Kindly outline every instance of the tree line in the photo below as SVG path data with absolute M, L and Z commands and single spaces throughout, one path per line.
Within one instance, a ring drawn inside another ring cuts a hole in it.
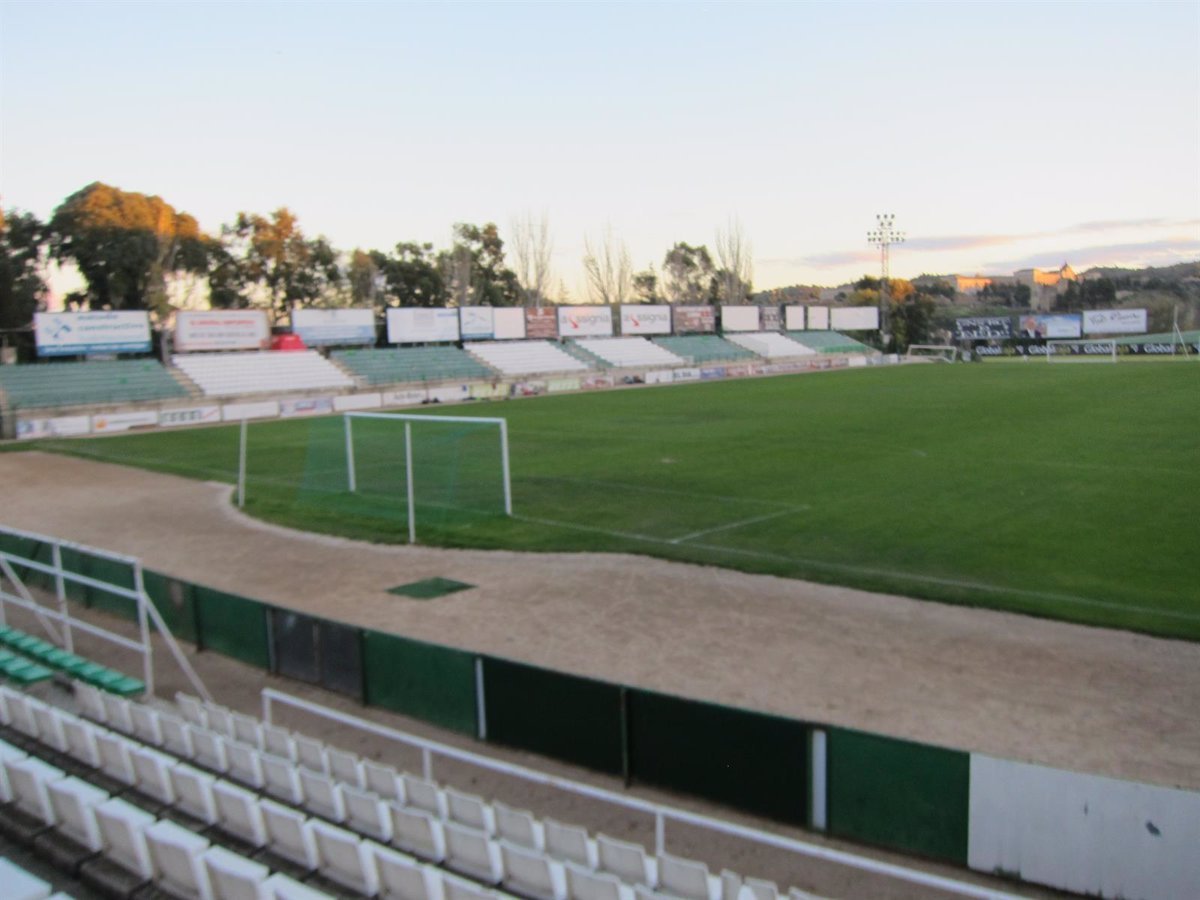
M 240 212 L 215 233 L 205 233 L 191 214 L 177 210 L 159 196 L 142 194 L 95 182 L 67 197 L 44 223 L 28 211 L 0 211 L 0 329 L 25 329 L 47 298 L 46 268 L 49 263 L 75 266 L 85 286 L 63 298 L 66 308 L 74 310 L 148 310 L 161 321 L 178 305 L 219 309 L 265 308 L 277 319 L 295 308 L 488 305 L 492 306 L 537 305 L 567 301 L 567 291 L 551 270 L 553 244 L 547 219 L 529 214 L 513 222 L 508 244 L 495 224 L 455 224 L 449 246 L 439 249 L 431 242 L 403 241 L 388 250 L 368 249 L 339 250 L 324 235 L 310 236 L 286 206 L 266 214 Z M 660 267 L 634 272 L 626 246 L 608 230 L 597 240 L 586 239 L 583 266 L 589 303 L 745 303 L 752 295 L 751 249 L 738 222 L 732 220 L 717 232 L 714 248 L 678 242 L 667 251 Z

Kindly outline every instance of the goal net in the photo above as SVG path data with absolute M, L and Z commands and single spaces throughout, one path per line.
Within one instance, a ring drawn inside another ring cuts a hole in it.
M 1047 362 L 1053 363 L 1070 362 L 1117 362 L 1117 341 L 1113 339 L 1089 339 L 1087 340 L 1049 340 L 1045 346 Z
M 925 345 L 915 344 L 908 347 L 905 357 L 905 361 L 955 362 L 957 358 L 958 351 L 956 347 L 944 345 Z
M 366 537 L 401 534 L 406 526 L 409 542 L 416 542 L 418 528 L 442 532 L 453 531 L 512 514 L 506 419 L 360 412 L 293 422 L 251 428 L 252 437 L 243 443 L 243 458 L 249 457 L 251 497 L 255 503 L 264 502 L 301 520 L 349 520 Z M 239 477 L 239 490 L 245 492 L 246 476 Z

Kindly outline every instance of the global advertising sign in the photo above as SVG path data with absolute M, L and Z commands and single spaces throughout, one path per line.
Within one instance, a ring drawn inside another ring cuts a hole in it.
M 1081 337 L 1081 317 L 1077 314 L 1053 314 L 1049 315 L 1031 315 L 1021 316 L 1019 320 L 1019 337 L 1029 339 L 1071 339 Z
M 621 334 L 626 335 L 651 334 L 669 334 L 671 330 L 671 307 L 664 305 L 622 305 L 620 309 L 621 323 Z
M 387 338 L 389 343 L 396 344 L 452 342 L 459 339 L 459 319 L 458 310 L 453 308 L 388 308 L 387 313 Z
M 1143 334 L 1147 332 L 1147 311 L 1143 309 L 1118 309 L 1114 310 L 1091 310 L 1083 312 L 1083 332 L 1088 335 L 1101 334 Z
M 994 317 L 978 317 L 956 318 L 955 323 L 954 339 L 963 341 L 978 340 L 1004 340 L 1012 337 L 1012 319 L 1007 316 L 996 316 Z
M 334 345 L 373 345 L 376 338 L 374 310 L 369 309 L 297 309 L 292 314 L 292 330 L 309 346 Z
M 713 306 L 703 305 L 705 306 L 676 306 L 672 308 L 673 320 L 673 329 L 676 334 L 693 333 L 715 333 L 715 315 Z
M 227 310 L 223 311 L 182 311 L 176 314 L 174 339 L 175 349 L 181 352 L 258 349 L 263 349 L 270 345 L 270 332 L 265 311 L 259 310 Z
M 495 332 L 493 312 L 493 307 L 466 306 L 459 309 L 461 337 L 465 340 L 474 339 L 493 339 Z
M 558 326 L 560 336 L 564 338 L 590 336 L 611 336 L 613 332 L 612 308 L 607 306 L 564 306 L 558 308 Z
M 148 353 L 151 348 L 151 336 L 148 315 L 146 311 L 101 311 L 73 313 L 35 313 L 34 323 L 37 356 L 63 356 L 93 354 Z

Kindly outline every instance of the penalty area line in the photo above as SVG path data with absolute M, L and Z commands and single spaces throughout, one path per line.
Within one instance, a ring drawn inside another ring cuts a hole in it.
M 677 544 L 707 535 L 739 528 L 778 518 L 794 513 L 811 509 L 807 504 L 790 509 L 786 509 L 773 513 L 721 525 L 693 532 L 667 541 L 671 544 Z

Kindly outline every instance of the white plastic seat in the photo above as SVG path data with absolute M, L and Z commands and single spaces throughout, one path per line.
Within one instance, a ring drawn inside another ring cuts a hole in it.
M 12 801 L 12 792 L 3 765 L 4 761 L 22 759 L 28 756 L 26 752 L 4 741 L 0 741 L 0 802 L 6 803 Z
M 269 794 L 292 805 L 300 805 L 303 801 L 304 794 L 298 770 L 295 764 L 288 760 L 264 754 L 260 759 L 264 783 L 264 790 Z
M 60 753 L 68 752 L 68 746 L 63 727 L 65 715 L 55 707 L 39 704 L 32 707 L 34 717 L 40 741 Z
M 317 773 L 328 774 L 328 762 L 326 756 L 326 748 L 320 741 L 301 735 L 293 735 L 293 741 L 296 752 L 296 762 L 301 766 Z
M 272 801 L 263 799 L 259 804 L 267 834 L 268 844 L 272 852 L 310 871 L 317 869 L 319 859 L 310 821 L 300 812 Z
M 100 769 L 108 776 L 127 785 L 134 785 L 136 778 L 131 759 L 131 749 L 133 745 L 125 738 L 115 733 L 106 731 L 96 733 L 95 741 L 100 760 Z
M 234 780 L 260 790 L 264 785 L 264 779 L 260 751 L 254 747 L 239 743 L 226 743 L 226 752 L 228 767 L 228 775 Z
M 210 703 L 205 705 L 205 712 L 207 723 L 207 730 L 215 733 L 223 737 L 233 737 L 233 713 L 228 709 L 216 704 Z
M 110 693 L 104 692 L 103 698 L 106 714 L 106 723 L 108 727 L 125 735 L 133 734 L 132 704 L 128 699 Z
M 49 883 L 37 877 L 9 859 L 0 857 L 0 882 L 3 886 L 5 900 L 46 900 L 50 895 L 53 888 Z
M 213 896 L 222 900 L 268 900 L 266 883 L 271 870 L 266 866 L 223 848 L 213 846 L 200 857 L 207 873 Z
M 302 767 L 298 770 L 303 793 L 303 806 L 311 812 L 336 823 L 345 821 L 345 806 L 340 787 L 333 779 L 324 774 L 316 773 Z
M 37 724 L 33 711 L 33 701 L 26 695 L 14 692 L 9 692 L 6 703 L 8 718 L 8 725 L 27 737 L 38 738 Z
M 564 865 L 531 848 L 518 846 L 501 839 L 498 843 L 501 855 L 503 874 L 502 886 L 506 889 L 539 900 L 565 900 L 567 889 Z
M 171 821 L 161 820 L 146 828 L 145 834 L 146 842 L 154 872 L 153 879 L 158 886 L 173 896 L 190 900 L 212 900 L 213 896 L 209 882 L 208 874 L 201 857 L 211 844 L 207 839 Z
M 99 851 L 103 846 L 94 808 L 109 799 L 108 793 L 97 786 L 74 777 L 67 777 L 47 785 L 47 792 L 56 830 L 91 851 Z
M 596 837 L 597 859 L 597 869 L 613 874 L 629 885 L 642 884 L 653 887 L 657 884 L 657 868 L 652 857 L 648 857 L 644 848 L 639 844 L 614 839 L 600 833 Z
M 192 760 L 202 766 L 223 773 L 228 769 L 225 738 L 217 732 L 207 729 L 194 726 L 187 726 L 193 748 Z
M 721 878 L 710 875 L 707 866 L 703 863 L 663 853 L 658 855 L 658 888 L 660 892 L 691 900 L 720 900 Z
M 215 781 L 212 791 L 218 827 L 225 832 L 257 848 L 265 846 L 268 842 L 268 835 L 259 799 L 255 794 L 237 785 L 222 781 Z
M 780 896 L 777 885 L 771 881 L 747 877 L 744 881 L 738 895 L 738 900 L 779 900 Z
M 496 826 L 493 810 L 481 797 L 458 791 L 452 788 L 446 788 L 443 792 L 445 798 L 447 815 L 449 820 L 473 829 L 485 832 L 490 836 L 495 836 Z
M 633 892 L 631 888 L 620 881 L 616 876 L 606 873 L 595 872 L 566 862 L 564 868 L 567 885 L 567 900 L 632 900 Z
M 255 718 L 239 713 L 232 713 L 232 738 L 239 742 L 250 745 L 257 749 L 261 749 L 262 743 L 262 736 L 261 723 Z
M 385 843 L 390 841 L 392 833 L 392 826 L 386 803 L 373 792 L 342 786 L 339 790 L 344 805 L 345 817 L 345 824 L 356 832 Z
M 354 833 L 325 822 L 313 820 L 310 827 L 318 850 L 318 870 L 322 876 L 359 893 L 371 896 L 378 891 L 378 882 L 374 862 L 369 843 Z
M 388 811 L 392 821 L 392 844 L 396 847 L 430 861 L 440 863 L 445 859 L 446 851 L 444 832 L 441 822 L 424 811 L 400 806 L 388 803 Z
M 173 757 L 148 747 L 133 747 L 130 751 L 130 758 L 134 769 L 136 789 L 148 796 L 167 804 L 173 804 L 175 800 L 174 787 L 171 780 L 171 770 L 177 762 Z
M 103 699 L 105 692 L 94 686 L 81 681 L 73 681 L 71 685 L 74 696 L 79 705 L 80 712 L 86 717 L 94 721 L 105 724 L 107 715 Z
M 218 820 L 213 790 L 216 780 L 212 775 L 180 762 L 172 768 L 170 775 L 176 799 L 176 808 L 208 825 L 215 824 Z
M 176 705 L 183 719 L 189 723 L 201 727 L 207 727 L 207 718 L 204 705 L 198 698 L 179 692 L 175 696 Z
M 264 884 L 264 896 L 269 900 L 338 900 L 334 896 L 306 885 L 282 874 L 276 874 L 269 877 Z
M 406 805 L 428 813 L 443 820 L 446 816 L 446 806 L 443 792 L 436 784 L 419 777 L 406 773 L 401 776 Z
M 17 808 L 49 825 L 54 822 L 54 813 L 49 801 L 48 789 L 49 785 L 66 777 L 63 771 L 37 758 L 28 756 L 20 759 L 4 759 L 3 765 L 13 800 Z
M 425 900 L 429 898 L 441 898 L 440 873 L 410 856 L 372 843 L 370 848 L 377 876 L 380 897 L 401 900 Z M 439 875 L 435 883 L 430 871 Z
M 330 777 L 343 784 L 358 788 L 365 787 L 365 782 L 361 762 L 356 754 L 333 748 L 326 748 L 327 771 Z
M 443 825 L 446 848 L 445 864 L 448 868 L 491 885 L 496 885 L 502 880 L 504 873 L 499 847 L 490 839 L 486 833 L 448 822 Z
M 282 728 L 264 723 L 262 727 L 262 749 L 266 753 L 284 758 L 292 762 L 296 761 L 296 751 L 294 739 L 289 732 Z
M 719 875 L 721 882 L 721 900 L 738 900 L 743 886 L 743 879 L 741 875 L 729 869 L 723 869 Z
M 493 900 L 500 896 L 496 891 L 483 888 L 478 884 L 448 873 L 442 877 L 442 895 L 445 900 Z
M 545 845 L 545 852 L 550 856 L 560 860 L 572 862 L 594 870 L 597 865 L 597 855 L 594 842 L 587 836 L 586 828 L 568 825 L 547 817 L 543 822 Z
M 188 722 L 180 717 L 160 713 L 159 720 L 159 726 L 162 738 L 162 749 L 182 759 L 191 759 L 194 755 L 194 748 Z
M 362 765 L 365 785 L 366 789 L 372 791 L 384 800 L 392 800 L 403 799 L 402 786 L 399 781 L 398 772 L 392 767 L 378 764 L 371 761 L 363 760 Z
M 132 725 L 132 734 L 144 743 L 157 747 L 162 746 L 163 740 L 158 711 L 141 704 L 131 704 L 130 710 Z
M 145 837 L 145 830 L 155 823 L 154 816 L 119 798 L 112 798 L 95 806 L 96 820 L 99 828 L 105 856 L 123 869 L 148 880 L 154 874 Z
M 96 745 L 96 727 L 87 721 L 69 717 L 65 717 L 62 722 L 63 735 L 67 745 L 66 752 L 74 759 L 92 768 L 97 769 L 101 767 L 100 755 Z
M 529 811 L 512 808 L 498 801 L 494 801 L 492 807 L 495 820 L 497 836 L 519 846 L 539 850 L 544 850 L 544 836 L 542 824 Z

